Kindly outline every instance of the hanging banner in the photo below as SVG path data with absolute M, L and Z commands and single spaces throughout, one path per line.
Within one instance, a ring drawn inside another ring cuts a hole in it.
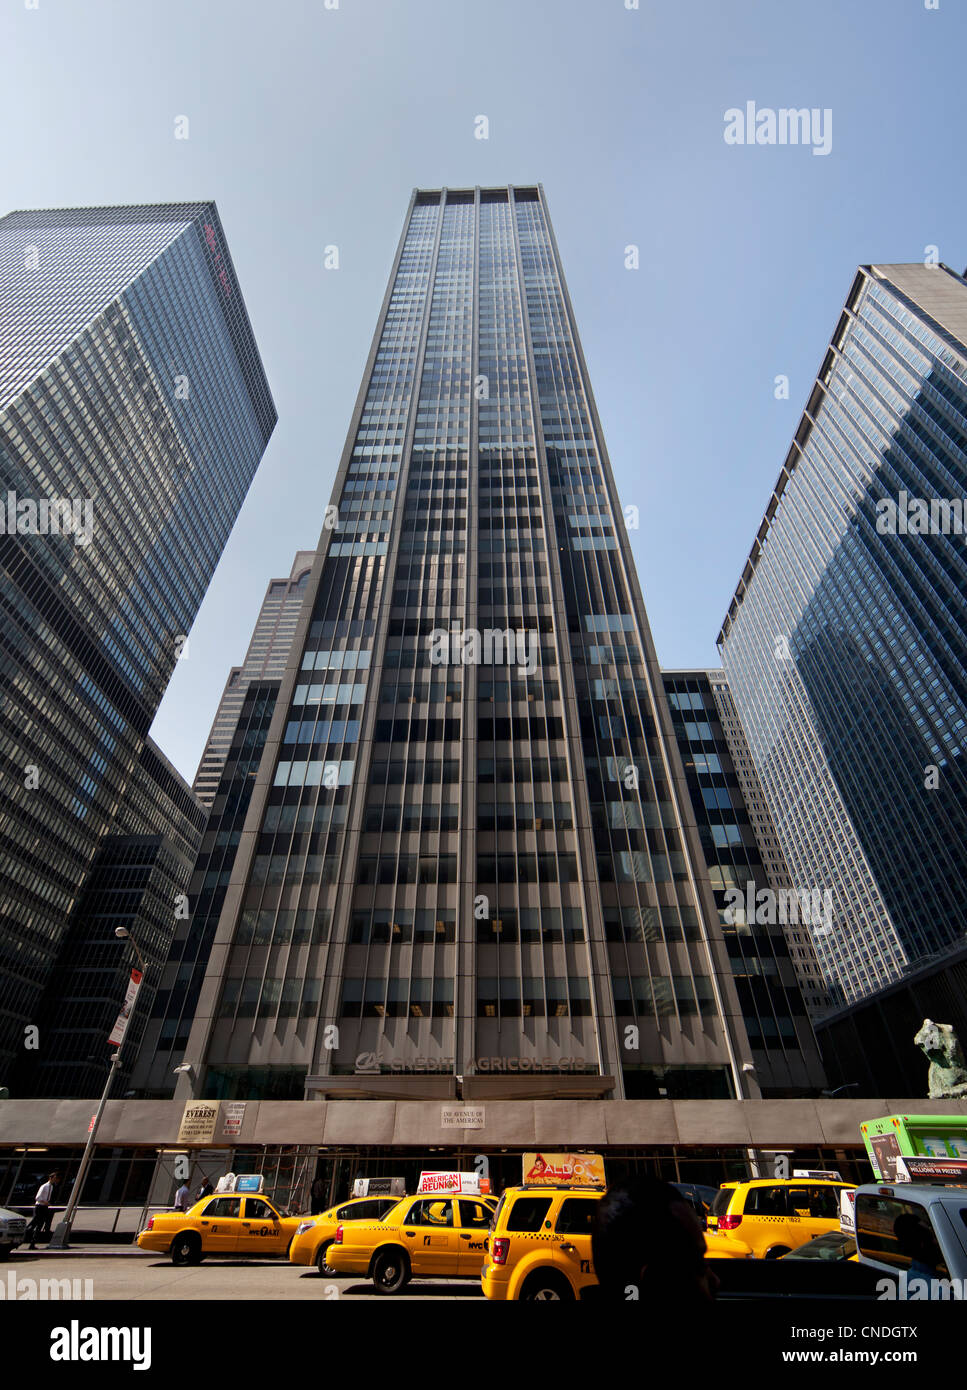
M 123 1041 L 140 987 L 142 980 L 142 972 L 136 969 L 132 969 L 124 1002 L 108 1040 L 110 1045 L 120 1046 Z
M 246 1102 L 225 1102 L 222 1106 L 222 1137 L 227 1138 L 240 1136 L 246 1109 Z
M 188 1101 L 185 1106 L 177 1142 L 182 1145 L 194 1143 L 209 1144 L 214 1141 L 216 1126 L 219 1114 L 219 1102 L 203 1101 Z

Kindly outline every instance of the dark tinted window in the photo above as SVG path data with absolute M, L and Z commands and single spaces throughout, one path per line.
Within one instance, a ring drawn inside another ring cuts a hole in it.
M 780 1187 L 752 1187 L 747 1190 L 744 1208 L 744 1214 L 748 1215 L 769 1216 L 783 1216 L 787 1214 L 786 1190 Z
M 788 1208 L 791 1213 L 812 1218 L 838 1220 L 839 1212 L 839 1189 L 803 1186 L 788 1189 Z
M 908 1271 L 911 1275 L 949 1277 L 947 1269 L 925 1208 L 909 1200 L 858 1192 L 856 1200 L 857 1243 L 862 1253 L 882 1262 Z
M 240 1211 L 241 1199 L 237 1197 L 218 1197 L 209 1202 L 203 1213 L 204 1218 L 238 1218 Z
M 373 1199 L 368 1201 L 357 1202 L 340 1208 L 337 1212 L 337 1220 L 350 1220 L 371 1219 L 379 1217 L 386 1208 L 385 1199 Z
M 719 1189 L 714 1198 L 711 1205 L 711 1212 L 716 1217 L 727 1214 L 730 1202 L 735 1194 L 736 1189 L 731 1187 Z
M 506 1227 L 507 1232 L 519 1232 L 523 1233 L 539 1231 L 551 1205 L 551 1197 L 538 1197 L 525 1196 L 516 1198 L 507 1220 Z
M 492 1212 L 490 1207 L 481 1202 L 464 1198 L 460 1200 L 459 1205 L 461 1227 L 488 1228 L 490 1224 Z
M 268 1222 L 276 1220 L 276 1214 L 266 1201 L 249 1197 L 245 1199 L 245 1218 Z
M 557 1217 L 556 1230 L 557 1234 L 589 1234 L 593 1216 L 599 1205 L 596 1199 L 572 1197 L 564 1200 Z

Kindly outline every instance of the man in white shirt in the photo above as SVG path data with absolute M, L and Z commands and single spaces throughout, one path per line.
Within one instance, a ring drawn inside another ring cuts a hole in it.
M 30 1250 L 36 1249 L 35 1241 L 37 1236 L 49 1233 L 53 1213 L 51 1209 L 56 1184 L 60 1182 L 60 1174 L 54 1171 L 38 1189 L 35 1199 L 33 1216 L 25 1231 L 25 1235 L 30 1235 Z
M 189 1187 L 187 1181 L 184 1181 L 177 1191 L 175 1197 L 174 1207 L 176 1211 L 187 1212 L 191 1204 Z

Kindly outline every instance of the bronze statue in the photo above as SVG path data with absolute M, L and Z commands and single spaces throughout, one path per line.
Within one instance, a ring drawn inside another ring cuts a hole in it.
M 967 1067 L 961 1045 L 952 1025 L 936 1023 L 926 1018 L 914 1040 L 930 1061 L 928 1076 L 928 1094 L 930 1099 L 941 1099 L 967 1096 Z

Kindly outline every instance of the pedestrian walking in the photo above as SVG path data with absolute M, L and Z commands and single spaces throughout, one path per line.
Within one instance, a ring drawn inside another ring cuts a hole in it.
M 190 1194 L 187 1181 L 183 1181 L 181 1185 L 177 1190 L 175 1197 L 174 1208 L 176 1211 L 187 1212 L 190 1205 Z
M 197 1200 L 202 1200 L 213 1193 L 214 1189 L 210 1180 L 206 1177 L 200 1187 L 197 1194 Z
M 36 1246 L 36 1238 L 41 1235 L 49 1234 L 52 1217 L 51 1203 L 53 1202 L 55 1186 L 60 1182 L 60 1173 L 52 1172 L 37 1191 L 32 1218 L 25 1230 L 25 1234 L 30 1236 L 29 1249 L 34 1250 Z

